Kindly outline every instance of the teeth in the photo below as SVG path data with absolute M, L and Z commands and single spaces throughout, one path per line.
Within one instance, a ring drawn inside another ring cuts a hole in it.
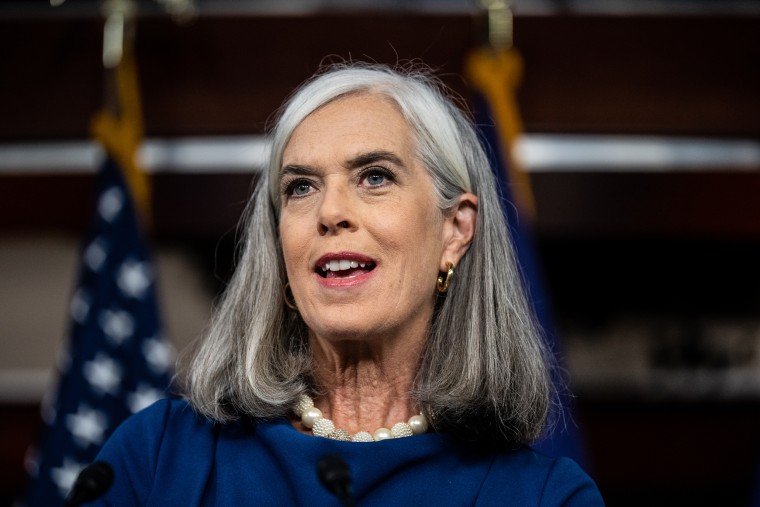
M 322 271 L 326 272 L 329 271 L 339 271 L 358 268 L 358 267 L 365 268 L 368 263 L 363 262 L 359 262 L 351 260 L 342 259 L 340 260 L 332 260 L 321 266 Z

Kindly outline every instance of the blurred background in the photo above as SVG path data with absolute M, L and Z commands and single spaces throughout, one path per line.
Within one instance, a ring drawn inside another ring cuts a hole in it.
M 588 467 L 609 505 L 749 505 L 760 483 L 760 2 L 692 0 L 512 1 L 514 44 L 525 64 L 516 98 L 525 130 L 515 148 L 530 177 L 537 212 L 532 227 L 539 262 L 575 398 L 575 417 L 588 457 Z M 263 160 L 263 132 L 281 102 L 323 63 L 349 58 L 394 64 L 411 60 L 427 63 L 468 102 L 473 95 L 463 69 L 468 52 L 484 43 L 485 15 L 478 2 L 462 0 L 286 0 L 198 0 L 193 18 L 179 23 L 165 13 L 170 1 L 139 1 L 135 44 L 145 128 L 141 159 L 152 180 L 152 226 L 150 233 L 164 332 L 179 352 L 199 334 L 233 266 L 237 222 Z M 90 120 L 107 99 L 102 60 L 103 18 L 96 0 L 69 0 L 56 8 L 47 0 L 0 0 L 0 470 L 0 505 L 10 505 L 24 483 L 24 454 L 37 437 L 40 403 L 53 382 L 56 357 L 65 346 L 81 248 L 92 211 L 100 148 L 89 138 Z

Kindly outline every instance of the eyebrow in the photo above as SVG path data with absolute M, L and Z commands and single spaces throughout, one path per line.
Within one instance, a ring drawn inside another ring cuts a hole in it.
M 395 153 L 384 150 L 374 150 L 357 156 L 348 160 L 346 165 L 349 169 L 353 169 L 368 165 L 377 162 L 386 161 L 404 168 L 405 166 L 403 162 Z M 298 164 L 290 164 L 283 166 L 279 174 L 279 178 L 289 175 L 304 176 L 319 176 L 319 171 L 315 168 L 310 166 Z
M 356 168 L 380 161 L 387 161 L 399 166 L 404 167 L 404 164 L 398 156 L 392 152 L 383 150 L 376 150 L 361 154 L 351 159 L 347 163 L 347 167 L 352 168 Z
M 283 167 L 280 172 L 279 177 L 281 178 L 286 175 L 309 176 L 317 176 L 319 173 L 315 168 L 308 166 L 296 164 L 288 164 Z

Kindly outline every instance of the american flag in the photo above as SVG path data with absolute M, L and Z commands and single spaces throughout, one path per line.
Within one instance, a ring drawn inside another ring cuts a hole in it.
M 146 242 L 141 233 L 134 206 L 118 163 L 109 155 L 100 170 L 95 214 L 82 253 L 79 281 L 72 298 L 70 308 L 71 325 L 68 351 L 60 355 L 58 362 L 58 385 L 42 403 L 43 431 L 37 447 L 28 454 L 27 467 L 30 478 L 25 498 L 20 503 L 29 507 L 61 505 L 81 469 L 92 461 L 107 438 L 124 419 L 155 401 L 166 396 L 174 353 L 167 340 L 161 335 L 153 271 Z

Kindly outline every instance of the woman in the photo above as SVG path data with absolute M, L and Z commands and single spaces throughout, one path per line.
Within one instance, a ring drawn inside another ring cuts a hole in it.
M 521 284 L 489 165 L 470 122 L 447 97 L 437 82 L 419 72 L 396 72 L 385 67 L 352 64 L 334 67 L 309 81 L 286 103 L 272 134 L 271 159 L 249 203 L 242 252 L 237 268 L 209 328 L 182 377 L 186 401 L 160 402 L 122 425 L 100 455 L 115 467 L 116 479 L 106 498 L 115 505 L 334 505 L 338 501 L 318 482 L 317 465 L 325 455 L 339 454 L 352 472 L 354 497 L 359 505 L 599 505 L 602 501 L 594 484 L 572 461 L 541 456 L 526 446 L 542 433 L 554 398 L 544 349 Z

